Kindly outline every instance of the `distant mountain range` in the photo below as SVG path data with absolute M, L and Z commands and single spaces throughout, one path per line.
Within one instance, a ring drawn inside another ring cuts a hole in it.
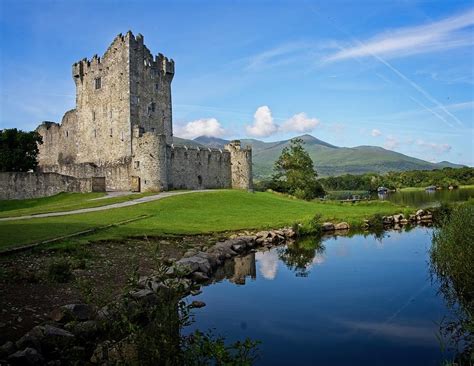
M 445 161 L 438 163 L 433 163 L 412 157 L 376 146 L 359 146 L 351 148 L 334 146 L 309 135 L 298 136 L 305 142 L 305 148 L 313 160 L 316 170 L 320 176 L 328 176 L 346 174 L 361 174 L 370 172 L 383 173 L 391 171 L 424 170 L 430 170 L 451 167 L 455 168 L 464 166 Z M 254 139 L 241 139 L 242 146 L 250 145 L 253 150 L 254 177 L 258 179 L 271 176 L 274 163 L 278 158 L 283 148 L 289 145 L 290 140 L 286 140 L 274 142 L 265 142 Z M 174 137 L 174 144 L 217 148 L 221 148 L 230 141 L 213 137 L 201 136 L 191 140 Z

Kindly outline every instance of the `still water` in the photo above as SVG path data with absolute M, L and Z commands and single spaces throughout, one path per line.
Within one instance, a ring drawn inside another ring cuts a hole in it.
M 217 282 L 204 288 L 202 294 L 189 299 L 204 301 L 208 306 L 195 310 L 195 321 L 191 329 L 214 329 L 215 333 L 225 336 L 229 342 L 248 337 L 261 341 L 258 365 L 437 365 L 450 354 L 442 353 L 437 337 L 440 321 L 449 313 L 435 283 L 430 279 L 428 250 L 431 244 L 432 229 L 419 227 L 407 232 L 386 232 L 382 238 L 371 235 L 356 235 L 352 237 L 331 237 L 319 242 L 313 239 L 252 254 L 229 262 L 217 275 Z
M 442 203 L 466 201 L 471 197 L 474 197 L 474 188 L 459 188 L 461 189 L 447 190 L 447 189 L 432 191 L 427 191 L 423 190 L 419 191 L 406 191 L 390 193 L 383 195 L 379 195 L 379 199 L 388 200 L 395 203 L 403 205 L 408 205 L 419 208 L 424 208 Z

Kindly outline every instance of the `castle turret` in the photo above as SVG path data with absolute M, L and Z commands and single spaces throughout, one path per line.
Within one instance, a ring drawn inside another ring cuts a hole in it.
M 232 140 L 229 144 L 225 145 L 225 149 L 230 152 L 231 160 L 231 174 L 232 188 L 237 189 L 242 189 L 249 190 L 253 189 L 252 168 L 252 149 L 248 146 L 242 149 L 240 140 Z

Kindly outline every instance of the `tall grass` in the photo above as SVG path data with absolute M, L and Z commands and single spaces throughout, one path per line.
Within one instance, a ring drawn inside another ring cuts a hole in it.
M 468 364 L 474 357 L 472 353 L 474 349 L 474 254 L 474 203 L 470 201 L 452 210 L 451 214 L 433 234 L 433 241 L 430 253 L 432 271 L 440 281 L 440 290 L 450 307 L 455 310 L 457 318 L 455 322 L 446 323 L 442 325 L 442 333 L 453 341 L 459 353 L 457 362 Z

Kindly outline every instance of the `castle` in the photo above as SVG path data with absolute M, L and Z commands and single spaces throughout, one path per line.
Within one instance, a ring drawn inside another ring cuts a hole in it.
M 175 69 L 174 61 L 160 54 L 154 57 L 146 46 L 142 35 L 135 36 L 129 31 L 126 35 L 118 34 L 102 57 L 95 56 L 90 60 L 84 59 L 72 65 L 72 73 L 76 86 L 76 108 L 65 113 L 61 123 L 44 122 L 36 129 L 43 136 L 43 144 L 39 146 L 39 171 L 44 172 L 53 172 L 80 178 L 105 177 L 106 190 L 157 191 L 176 189 L 231 188 L 252 189 L 252 152 L 250 148 L 242 148 L 239 141 L 233 141 L 221 149 L 173 145 L 171 87 Z

